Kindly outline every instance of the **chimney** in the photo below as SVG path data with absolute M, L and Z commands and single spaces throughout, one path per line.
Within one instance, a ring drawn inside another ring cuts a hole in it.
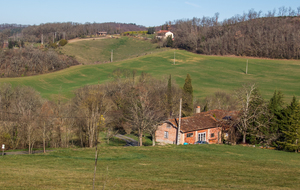
M 196 113 L 200 113 L 201 111 L 200 106 L 197 106 L 196 111 Z

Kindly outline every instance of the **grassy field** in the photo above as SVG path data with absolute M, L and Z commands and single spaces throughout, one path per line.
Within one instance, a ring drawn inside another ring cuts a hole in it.
M 106 189 L 223 189 L 299 189 L 300 173 L 300 158 L 298 154 L 271 150 L 267 150 L 249 147 L 221 145 L 194 145 L 180 146 L 171 145 L 167 146 L 145 147 L 101 147 L 99 156 L 96 179 L 96 189 L 102 189 L 104 182 Z M 74 148 L 72 149 L 63 149 L 44 154 L 26 155 L 15 155 L 0 157 L 0 189 L 92 189 L 92 183 L 94 167 L 94 158 L 95 154 L 94 149 L 82 149 Z
M 72 97 L 72 91 L 77 88 L 87 84 L 92 84 L 103 83 L 110 80 L 108 76 L 117 68 L 135 69 L 140 73 L 143 71 L 147 72 L 158 78 L 161 78 L 170 74 L 174 77 L 179 85 L 183 86 L 185 77 L 187 73 L 191 74 L 195 97 L 203 98 L 217 91 L 223 90 L 229 92 L 240 87 L 243 83 L 250 82 L 256 82 L 259 86 L 262 93 L 265 98 L 270 98 L 275 90 L 281 90 L 285 95 L 286 100 L 290 101 L 293 95 L 300 96 L 300 61 L 292 60 L 249 59 L 249 64 L 248 75 L 245 74 L 245 67 L 247 58 L 197 55 L 183 50 L 166 50 L 166 51 L 151 54 L 126 60 L 103 64 L 75 66 L 67 69 L 43 75 L 18 78 L 4 78 L 0 79 L 0 83 L 11 83 L 13 86 L 18 85 L 26 85 L 31 86 L 38 90 L 44 98 L 52 99 L 56 99 L 60 96 L 65 99 Z M 174 51 L 176 51 L 176 64 L 173 66 Z
M 106 62 L 110 62 L 111 56 L 111 50 L 113 50 L 113 60 L 118 61 L 143 55 L 155 52 L 162 51 L 162 49 L 156 49 L 157 44 L 148 43 L 150 42 L 145 40 L 129 37 L 121 37 L 117 38 L 108 39 L 104 38 L 102 39 L 81 41 L 74 43 L 70 43 L 62 48 L 61 52 L 67 55 L 73 56 L 81 63 L 87 64 L 92 63 L 99 62 L 101 63 Z

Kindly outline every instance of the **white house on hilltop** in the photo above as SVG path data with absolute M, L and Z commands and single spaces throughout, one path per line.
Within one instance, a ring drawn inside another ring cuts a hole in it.
M 164 39 L 168 37 L 169 36 L 173 37 L 171 38 L 174 39 L 174 35 L 171 31 L 165 30 L 159 30 L 161 31 L 157 32 L 157 36 L 156 37 L 160 39 Z

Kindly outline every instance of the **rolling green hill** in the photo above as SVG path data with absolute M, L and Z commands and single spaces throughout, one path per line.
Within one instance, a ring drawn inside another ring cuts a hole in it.
M 256 59 L 249 59 L 249 64 L 248 75 L 245 74 L 245 67 L 247 58 L 237 57 L 231 57 L 209 56 L 195 54 L 181 50 L 167 50 L 167 51 L 150 54 L 144 56 L 117 62 L 103 64 L 74 66 L 70 68 L 56 72 L 37 76 L 14 78 L 4 78 L 0 79 L 0 83 L 10 83 L 14 85 L 26 85 L 31 86 L 40 92 L 43 97 L 50 99 L 55 99 L 60 95 L 64 98 L 68 98 L 72 97 L 72 91 L 77 88 L 84 85 L 102 83 L 110 80 L 108 77 L 111 72 L 117 68 L 135 69 L 140 73 L 143 71 L 147 72 L 158 78 L 171 74 L 176 80 L 179 85 L 183 86 L 187 72 L 191 75 L 195 96 L 203 98 L 217 91 L 223 90 L 229 92 L 241 86 L 241 84 L 248 82 L 254 82 L 258 83 L 261 91 L 265 98 L 270 98 L 275 90 L 281 90 L 288 101 L 293 95 L 300 96 L 300 62 L 295 60 L 278 60 Z M 176 64 L 173 66 L 174 51 L 176 51 Z
M 140 147 L 101 147 L 98 162 L 96 178 L 95 189 L 103 189 L 105 183 L 105 189 L 216 189 L 299 189 L 300 163 L 299 154 L 250 147 L 219 145 L 192 145 L 182 146 L 168 145 L 170 146 Z M 92 189 L 94 166 L 95 149 L 71 148 L 69 149 L 59 149 L 55 151 L 44 154 L 24 155 L 7 155 L 0 159 L 1 166 L 0 173 L 0 189 Z
M 143 55 L 155 52 L 164 51 L 164 49 L 156 49 L 157 44 L 153 44 L 148 41 L 135 38 L 127 37 L 119 37 L 115 38 L 107 39 L 107 38 L 92 40 L 81 41 L 74 43 L 70 43 L 62 48 L 61 52 L 67 55 L 73 56 L 81 63 L 87 64 L 92 63 L 99 62 L 101 63 L 106 62 L 110 62 L 111 56 L 111 52 L 113 49 L 113 61 L 118 61 Z

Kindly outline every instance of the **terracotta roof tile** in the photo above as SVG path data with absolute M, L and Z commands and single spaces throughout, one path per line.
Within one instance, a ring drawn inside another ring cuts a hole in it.
M 227 116 L 235 117 L 236 116 L 238 112 L 236 111 L 232 111 L 220 110 L 214 109 L 216 110 L 211 110 L 206 112 L 202 112 L 190 117 L 185 117 L 181 119 L 181 131 L 184 132 L 194 131 L 204 129 L 213 128 L 217 127 L 219 121 L 222 121 L 223 118 Z M 173 124 L 173 126 L 177 128 L 178 124 L 178 118 L 174 119 L 169 119 L 168 121 Z
M 161 30 L 156 33 L 166 33 L 170 31 L 167 30 Z

